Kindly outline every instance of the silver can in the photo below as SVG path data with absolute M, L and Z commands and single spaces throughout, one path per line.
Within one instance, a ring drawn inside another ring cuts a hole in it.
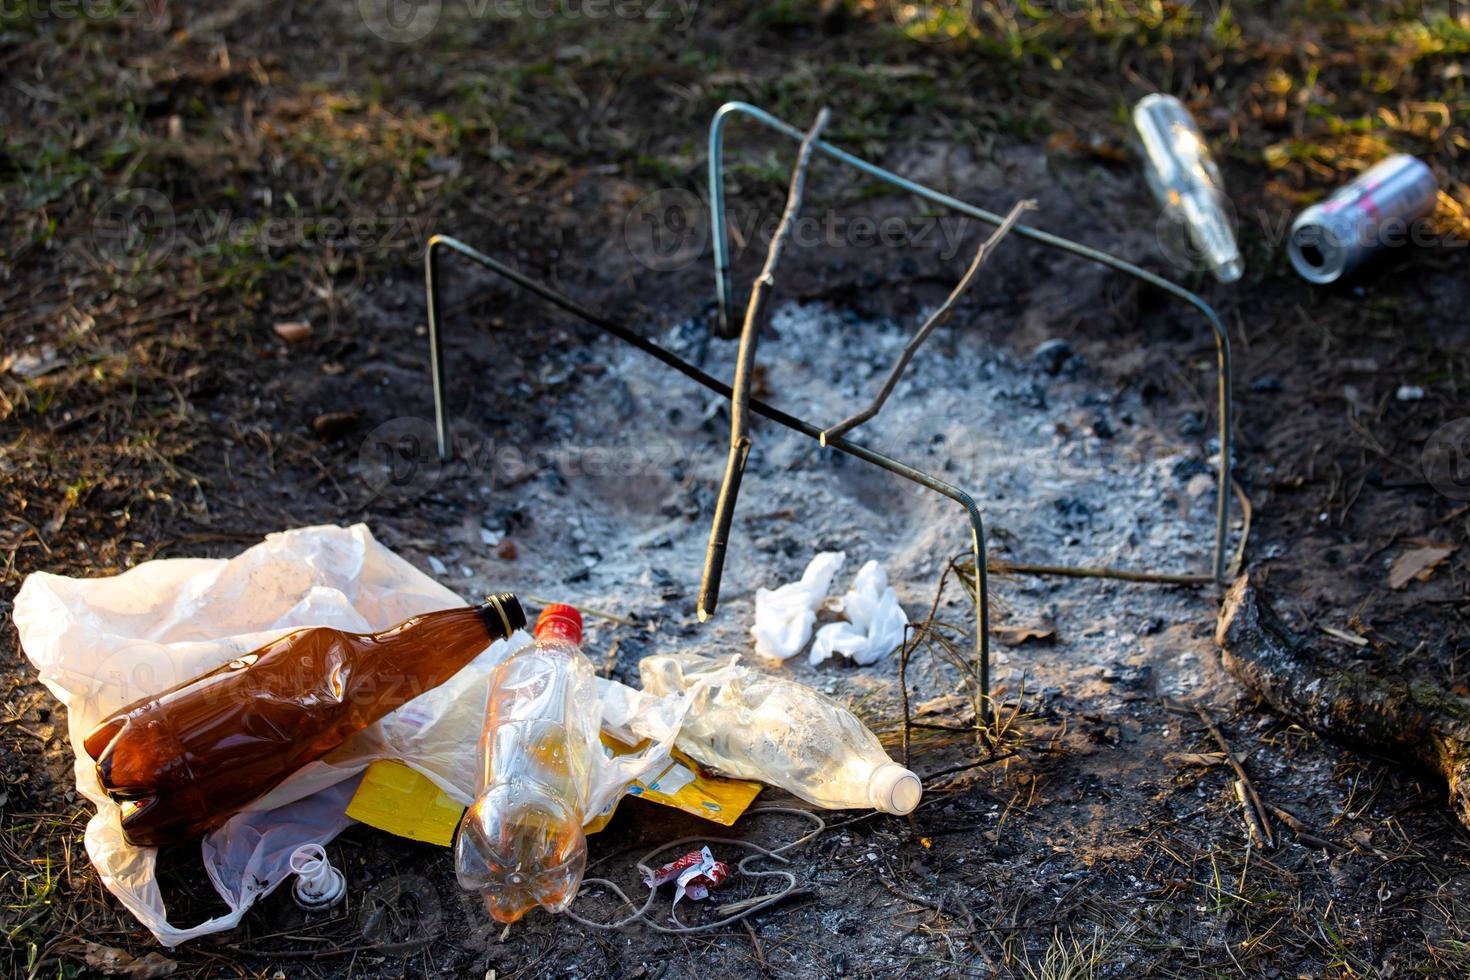
M 1379 162 L 1321 202 L 1303 211 L 1293 222 L 1287 248 L 1292 265 L 1302 277 L 1316 284 L 1332 283 L 1354 269 L 1382 247 L 1408 239 L 1411 223 L 1434 211 L 1438 190 L 1436 178 L 1425 162 L 1401 153 Z

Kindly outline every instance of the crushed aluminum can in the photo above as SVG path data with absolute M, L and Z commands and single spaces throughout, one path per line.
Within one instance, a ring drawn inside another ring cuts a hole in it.
M 726 880 L 731 874 L 730 866 L 726 862 L 715 860 L 708 846 L 691 852 L 654 870 L 643 869 L 644 882 L 651 890 L 670 882 L 676 883 L 675 905 L 686 895 L 694 900 L 704 900 L 711 890 Z
M 1303 211 L 1293 222 L 1288 243 L 1289 259 L 1301 277 L 1317 284 L 1329 284 L 1352 271 L 1377 251 L 1398 239 L 1402 242 L 1411 238 L 1412 223 L 1434 211 L 1439 187 L 1432 171 L 1423 161 L 1401 153 L 1381 161 L 1319 203 Z

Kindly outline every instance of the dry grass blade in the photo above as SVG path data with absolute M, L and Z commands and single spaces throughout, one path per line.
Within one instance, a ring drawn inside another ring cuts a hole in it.
M 1255 844 L 1274 848 L 1274 841 L 1266 809 L 1243 767 L 1218 728 L 1202 708 L 1195 707 L 1197 714 L 1223 753 L 1227 763 L 1236 774 L 1235 790 L 1241 803 L 1250 837 Z

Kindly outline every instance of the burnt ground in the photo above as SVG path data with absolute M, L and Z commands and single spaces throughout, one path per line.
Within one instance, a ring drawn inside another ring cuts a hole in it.
M 1463 693 L 1467 513 L 1462 486 L 1426 479 L 1420 456 L 1431 436 L 1466 411 L 1465 80 L 1470 24 L 1453 4 L 1386 3 L 1358 13 L 1323 4 L 975 5 L 973 27 L 948 40 L 901 32 L 887 7 L 736 4 L 637 20 L 577 13 L 550 19 L 449 1 L 426 40 L 394 44 L 373 33 L 356 7 L 281 3 L 99 9 L 41 4 L 6 12 L 0 329 L 4 608 L 28 571 L 107 575 L 154 556 L 227 555 L 286 525 L 366 520 L 383 541 L 418 562 L 445 561 L 450 587 L 551 589 L 639 624 L 597 626 L 592 642 L 622 677 L 656 649 L 739 643 L 753 587 L 795 574 L 818 546 L 888 563 L 912 618 L 925 616 L 944 560 L 965 547 L 962 522 L 761 427 L 720 616 L 704 631 L 693 625 L 697 562 L 723 459 L 725 414 L 560 314 L 481 275 L 454 277 L 454 415 L 468 445 L 519 449 L 511 462 L 452 464 L 413 494 L 375 494 L 372 435 L 390 419 L 429 417 L 420 258 L 427 233 L 448 230 L 729 374 L 734 345 L 710 337 L 707 253 L 678 269 L 650 268 L 638 229 L 653 191 L 701 193 L 707 118 L 724 100 L 745 98 L 801 126 L 830 103 L 833 141 L 996 211 L 1035 196 L 1037 225 L 1113 251 L 1202 292 L 1228 325 L 1237 365 L 1237 477 L 1254 513 L 1244 558 L 1298 629 L 1343 631 L 1343 656 Z M 282 893 L 265 900 L 236 933 L 166 954 L 197 975 L 899 975 L 1465 975 L 1468 838 L 1430 778 L 1338 748 L 1258 706 L 1215 666 L 1212 590 L 1009 578 L 996 583 L 1002 624 L 1056 626 L 1055 645 L 998 646 L 1000 697 L 1020 707 L 1004 762 L 932 783 L 912 820 L 842 813 L 796 860 L 809 893 L 729 930 L 679 940 L 645 930 L 597 935 L 537 913 L 502 937 L 483 929 L 454 889 L 446 853 L 355 828 L 333 845 L 356 894 L 342 916 L 306 922 Z M 1146 286 L 1011 238 L 932 348 L 914 397 L 966 395 L 965 365 L 987 427 L 1024 447 L 1023 462 L 1095 462 L 1109 477 L 1080 492 L 991 467 L 995 452 L 959 454 L 1002 554 L 1025 561 L 1107 559 L 1201 568 L 1210 498 L 1188 480 L 1208 463 L 1213 348 L 1196 317 Z M 4 937 L 16 973 L 77 975 L 89 941 L 143 955 L 155 944 L 107 895 L 86 862 L 63 717 L 5 629 L 3 635 Z M 787 252 L 777 298 L 844 321 L 842 344 L 780 328 L 763 346 L 768 397 L 804 411 L 854 404 L 913 322 L 957 279 L 981 230 L 920 220 L 897 242 L 819 241 Z M 1169 260 L 1125 140 L 1125 107 L 1155 86 L 1187 98 L 1223 158 L 1249 272 L 1227 288 Z M 1429 159 L 1445 188 L 1427 246 L 1401 248 L 1345 285 L 1318 290 L 1294 278 L 1280 248 L 1285 217 L 1392 148 Z M 779 212 L 792 146 L 733 123 L 730 199 L 757 242 L 737 248 L 737 283 L 760 267 L 759 223 Z M 1166 524 L 1197 529 L 1132 541 L 1108 515 L 1047 540 L 1038 530 L 1174 455 Z M 612 418 L 676 434 L 679 451 L 635 482 L 525 454 L 529 445 L 617 446 L 593 437 Z M 1266 801 L 1296 816 L 1312 845 L 1278 821 L 1274 850 L 1248 849 L 1228 770 L 1179 758 L 1217 749 L 1192 706 L 1209 709 Z M 594 843 L 594 861 L 626 881 L 637 854 L 698 827 L 631 802 Z M 819 160 L 807 211 L 851 220 L 927 212 Z M 893 668 L 793 667 L 799 676 L 846 696 L 893 743 Z M 1462 546 L 1425 580 L 1390 589 L 1388 565 L 1422 539 Z M 188 853 L 166 855 L 165 887 L 181 921 L 209 914 Z M 968 759 L 967 745 L 916 743 L 914 768 L 930 774 Z M 1030 352 L 1060 337 L 1076 355 L 1053 376 Z M 873 429 L 943 465 L 928 433 Z M 962 626 L 971 610 L 951 582 L 940 616 Z M 518 543 L 514 560 L 480 545 L 480 526 Z M 791 828 L 767 816 L 741 832 L 784 841 Z M 954 677 L 923 668 L 920 694 L 943 694 Z M 287 345 L 272 327 L 309 321 L 310 338 Z

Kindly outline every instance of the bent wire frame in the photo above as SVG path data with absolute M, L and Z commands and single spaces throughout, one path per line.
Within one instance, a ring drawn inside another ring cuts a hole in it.
M 1210 578 L 1218 582 L 1225 578 L 1228 541 L 1231 460 L 1232 370 L 1228 336 L 1217 314 L 1201 297 L 1168 280 L 1113 255 L 1018 222 L 1012 233 L 1113 268 L 1159 289 L 1191 305 L 1207 320 L 1214 334 L 1217 353 L 1217 384 L 1220 454 L 1217 469 L 1217 496 L 1214 564 Z M 708 137 L 708 181 L 712 228 L 713 256 L 721 336 L 733 336 L 735 328 L 730 316 L 731 303 L 730 262 L 724 188 L 724 129 L 729 118 L 740 113 L 798 142 L 806 136 L 800 129 L 751 104 L 734 101 L 724 104 L 713 116 Z M 1004 220 L 1002 215 L 978 207 L 898 175 L 818 139 L 812 149 L 864 173 L 944 207 L 998 227 Z
M 646 353 L 708 389 L 728 399 L 732 394 L 731 387 L 619 322 L 589 310 L 554 289 L 523 274 L 452 237 L 436 234 L 428 240 L 425 255 L 427 307 L 438 453 L 441 460 L 449 460 L 452 447 L 444 394 L 446 386 L 442 337 L 442 296 L 440 291 L 439 256 L 443 248 L 455 252 Z M 832 438 L 826 443 L 832 448 L 865 461 L 948 497 L 964 507 L 971 525 L 971 546 L 978 570 L 975 643 L 981 711 L 988 714 L 987 698 L 990 689 L 988 587 L 983 519 L 973 498 L 951 484 L 884 454 L 844 438 Z M 753 412 L 819 442 L 823 428 L 791 415 L 754 397 L 748 402 Z
M 449 460 L 453 450 L 447 413 L 440 256 L 446 249 L 468 259 L 651 356 L 713 392 L 730 399 L 734 389 L 618 321 L 588 309 L 558 291 L 450 236 L 437 234 L 428 239 L 425 252 L 426 300 L 437 445 L 440 460 Z M 1219 367 L 1220 457 L 1217 486 L 1218 501 L 1214 571 L 1205 580 L 1218 582 L 1224 579 L 1229 515 L 1231 376 L 1228 338 L 1215 312 L 1203 299 L 1171 282 L 1112 255 L 1029 226 L 1017 224 L 1014 233 L 1117 269 L 1191 304 L 1208 320 L 1215 334 Z M 970 543 L 975 562 L 976 625 L 974 682 L 979 719 L 991 718 L 988 574 L 983 516 L 970 493 L 875 449 L 842 437 L 827 440 L 826 445 L 939 493 L 964 507 L 970 526 Z M 728 332 L 730 302 L 729 257 L 723 187 L 723 126 L 732 114 L 745 114 L 799 142 L 805 134 L 776 117 L 744 102 L 724 104 L 711 122 L 709 172 L 717 295 L 721 326 Z M 926 199 L 991 224 L 999 225 L 1004 218 L 887 171 L 820 140 L 813 149 Z M 819 442 L 826 426 L 813 424 L 751 396 L 748 406 L 757 414 Z M 1132 572 L 1137 580 L 1167 581 L 1171 577 Z

